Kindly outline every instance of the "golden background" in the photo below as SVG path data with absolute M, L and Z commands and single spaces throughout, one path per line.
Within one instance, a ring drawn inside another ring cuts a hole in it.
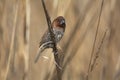
M 86 80 L 86 75 L 88 75 L 88 68 L 90 60 L 91 54 L 93 53 L 92 62 L 96 61 L 95 62 L 93 69 L 89 74 L 88 80 L 120 80 L 120 35 L 119 37 L 120 31 L 120 0 L 104 0 L 102 8 L 101 15 L 100 13 L 102 0 L 45 0 L 45 2 L 47 9 L 52 21 L 58 16 L 64 16 L 66 20 L 66 30 L 64 36 L 59 44 L 63 52 L 64 57 L 63 66 L 62 80 Z M 39 46 L 39 42 L 42 36 L 48 27 L 47 28 L 47 24 L 44 12 L 42 5 L 41 0 L 0 0 L 0 80 L 57 80 L 56 76 L 55 67 L 55 63 L 52 51 L 53 50 L 49 49 L 43 52 L 42 56 L 36 64 L 34 62 L 35 57 Z M 99 23 L 98 32 L 96 39 L 96 42 L 94 41 L 95 39 L 96 32 L 98 23 Z M 94 53 L 92 51 L 94 42 L 95 44 Z M 98 20 L 100 15 L 100 21 Z M 106 36 L 103 38 L 104 34 Z M 47 57 L 48 58 L 44 58 L 44 56 Z

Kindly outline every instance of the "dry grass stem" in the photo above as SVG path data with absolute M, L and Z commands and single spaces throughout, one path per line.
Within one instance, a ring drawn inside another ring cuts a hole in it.
M 53 49 L 54 57 L 56 64 L 57 75 L 58 79 L 57 77 L 58 80 L 62 80 L 61 77 L 61 68 L 59 67 L 60 65 L 60 61 L 58 57 L 59 53 L 57 47 L 56 48 L 55 36 L 53 32 L 53 29 L 51 23 L 50 17 L 48 13 L 45 5 L 44 0 L 42 0 L 42 3 L 44 10 L 47 22 L 49 31 L 50 33 L 51 39 L 53 42 Z
M 99 58 L 99 54 L 101 49 L 104 42 L 105 36 L 106 38 L 107 31 L 108 30 L 106 30 L 102 38 L 100 45 L 99 44 L 98 50 L 95 54 L 95 56 L 93 60 L 93 63 L 91 65 L 91 70 L 89 71 L 93 71 L 93 70 L 95 66 L 95 64 L 98 58 Z
M 16 22 L 17 22 L 18 8 L 19 6 L 17 1 L 17 3 L 15 7 L 15 13 L 13 27 L 12 36 L 11 40 L 10 49 L 8 61 L 7 65 L 6 76 L 6 80 L 7 80 L 8 73 L 10 69 L 10 66 L 13 54 L 15 53 L 13 51 L 15 38 L 15 33 L 17 25 Z M 14 60 L 14 59 L 13 58 L 13 60 Z M 13 66 L 13 65 L 12 64 L 12 66 Z
M 91 71 L 92 65 L 91 66 L 92 62 L 93 56 L 96 42 L 99 28 L 101 26 L 99 26 L 102 13 L 104 0 L 102 0 L 101 4 L 100 13 L 98 17 L 98 18 L 97 28 L 95 34 L 95 39 L 94 39 L 92 48 L 90 60 L 88 68 L 88 73 L 86 79 L 88 80 L 89 75 Z

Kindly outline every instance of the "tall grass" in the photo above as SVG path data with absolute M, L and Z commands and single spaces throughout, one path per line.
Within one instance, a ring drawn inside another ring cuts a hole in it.
M 39 42 L 42 36 L 47 28 L 47 23 L 44 15 L 44 11 L 42 5 L 41 0 L 0 0 L 0 80 L 53 80 L 57 80 L 58 76 L 57 75 L 54 58 L 53 54 L 51 49 L 45 50 L 42 55 L 37 64 L 34 64 L 34 60 L 37 50 L 39 46 Z M 66 29 L 65 34 L 59 45 L 61 47 L 61 51 L 59 56 L 61 60 L 62 67 L 62 71 L 61 80 L 86 80 L 86 75 L 88 75 L 88 68 L 93 44 L 95 37 L 96 31 L 96 27 L 98 24 L 98 17 L 100 13 L 101 0 L 49 0 L 45 0 L 47 10 L 51 18 L 51 22 L 55 18 L 60 15 L 65 17 L 67 26 Z M 95 43 L 94 52 L 92 59 L 94 63 L 94 66 L 92 70 L 89 74 L 88 80 L 120 80 L 120 63 L 119 65 L 120 57 L 120 49 L 119 51 L 120 43 L 120 39 L 119 35 L 120 31 L 120 20 L 119 16 L 120 12 L 119 8 L 120 8 L 120 0 L 104 0 L 104 5 L 102 9 L 102 16 L 100 16 L 100 21 L 97 35 Z M 48 58 L 44 58 L 44 56 L 47 57 Z

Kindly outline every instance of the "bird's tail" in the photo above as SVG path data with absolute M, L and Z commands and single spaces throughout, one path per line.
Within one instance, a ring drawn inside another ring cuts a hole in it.
M 54 43 L 52 41 L 48 41 L 50 42 L 47 42 L 41 45 L 38 50 L 37 54 L 34 61 L 36 63 L 38 60 L 41 54 L 45 49 L 51 47 L 47 45 L 52 44 Z
M 44 50 L 44 48 L 43 47 L 39 47 L 38 52 L 37 50 L 37 54 L 34 61 L 36 63 L 38 60 L 41 54 Z

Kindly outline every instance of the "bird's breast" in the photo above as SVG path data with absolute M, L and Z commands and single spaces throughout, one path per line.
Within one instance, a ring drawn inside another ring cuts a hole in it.
M 54 30 L 55 38 L 56 42 L 59 42 L 62 38 L 64 33 L 63 30 Z

